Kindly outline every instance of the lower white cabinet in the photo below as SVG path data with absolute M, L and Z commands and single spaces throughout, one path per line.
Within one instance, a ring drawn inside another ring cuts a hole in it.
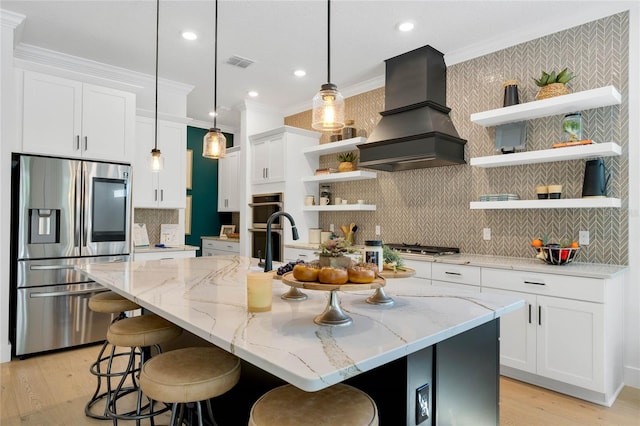
M 525 308 L 508 314 L 501 318 L 501 365 L 505 367 L 503 374 L 530 382 L 531 376 L 520 376 L 519 372 L 530 373 L 536 377 L 552 379 L 548 382 L 534 382 L 554 389 L 554 383 L 559 382 L 594 392 L 596 394 L 573 392 L 575 396 L 610 405 L 622 385 L 622 355 L 620 347 L 622 324 L 621 313 L 623 284 L 620 279 L 600 279 L 482 268 L 482 292 L 508 294 L 523 298 L 526 303 Z M 566 393 L 568 389 L 557 389 Z
M 202 238 L 202 256 L 227 255 L 239 255 L 240 250 L 239 245 L 239 241 L 226 240 L 206 238 Z
M 428 262 L 412 260 L 408 259 L 403 259 L 403 265 L 407 267 L 415 270 L 416 272 L 414 277 L 417 278 L 427 280 L 431 280 L 432 270 L 432 262 Z
M 316 249 L 309 249 L 288 247 L 284 247 L 283 254 L 283 258 L 284 262 L 289 262 L 299 260 L 303 260 L 307 262 L 318 259 L 318 255 L 316 253 L 319 251 Z
M 480 267 L 468 265 L 463 265 L 440 263 L 432 263 L 431 284 L 437 286 L 453 288 L 469 291 L 480 292 L 481 276 Z
M 184 258 L 192 258 L 196 256 L 196 250 L 195 248 L 192 250 L 177 250 L 165 249 L 154 251 L 142 252 L 134 253 L 133 258 L 134 261 L 157 260 L 173 259 Z

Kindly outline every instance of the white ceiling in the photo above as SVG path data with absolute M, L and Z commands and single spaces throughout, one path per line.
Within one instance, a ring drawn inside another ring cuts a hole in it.
M 444 53 L 448 65 L 497 49 L 625 10 L 638 1 L 453 1 L 399 1 L 333 0 L 332 5 L 331 32 L 331 79 L 346 96 L 356 94 L 358 85 L 384 75 L 383 60 L 428 44 Z M 285 114 L 310 109 L 312 96 L 326 80 L 327 3 L 323 0 L 275 1 L 265 0 L 219 0 L 218 85 L 219 125 L 239 128 L 239 114 L 236 107 L 247 98 L 247 90 L 259 91 L 256 102 L 282 109 Z M 20 35 L 20 42 L 152 75 L 155 71 L 155 0 L 131 1 L 114 0 L 102 1 L 2 1 L 0 7 L 26 16 Z M 196 120 L 211 121 L 208 115 L 213 103 L 213 60 L 214 0 L 160 0 L 159 77 L 193 85 L 194 89 L 188 96 L 187 116 Z M 234 54 L 256 61 L 248 69 L 241 69 L 224 63 Z M 395 25 L 404 20 L 414 21 L 415 29 L 409 33 L 398 33 Z M 194 31 L 200 36 L 194 43 L 183 40 L 180 35 L 185 28 Z M 308 74 L 303 78 L 294 77 L 293 70 L 304 68 Z

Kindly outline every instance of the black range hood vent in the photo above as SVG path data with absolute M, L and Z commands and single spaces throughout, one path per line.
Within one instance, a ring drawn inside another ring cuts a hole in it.
M 464 147 L 466 140 L 460 138 L 449 116 L 450 109 L 446 105 L 446 67 L 442 53 L 428 45 L 396 57 L 386 60 L 385 91 L 385 111 L 380 113 L 382 118 L 369 137 L 367 143 L 358 145 L 360 152 L 359 166 L 386 171 L 399 171 L 412 169 L 464 164 Z

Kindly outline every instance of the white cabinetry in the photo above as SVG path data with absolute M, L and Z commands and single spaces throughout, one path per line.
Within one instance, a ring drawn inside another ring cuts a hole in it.
M 481 276 L 480 267 L 475 266 L 440 263 L 433 263 L 431 276 L 432 280 L 432 285 L 456 288 L 471 291 L 480 292 Z
M 577 111 L 620 104 L 622 95 L 612 86 L 607 86 L 601 88 L 520 104 L 488 111 L 472 114 L 471 121 L 484 126 L 494 126 Z M 612 141 L 598 144 L 560 148 L 501 155 L 474 158 L 470 158 L 470 165 L 477 167 L 497 167 L 580 159 L 592 157 L 617 156 L 621 155 L 621 147 Z M 583 208 L 621 208 L 621 200 L 617 198 L 593 198 L 591 199 L 523 200 L 484 202 L 470 202 L 470 209 L 518 209 Z
M 307 262 L 318 259 L 318 255 L 315 253 L 319 250 L 315 249 L 296 248 L 290 247 L 284 247 L 283 256 L 284 262 L 289 262 L 299 260 L 303 260 Z
M 154 146 L 155 119 L 143 117 L 138 117 L 136 121 L 136 143 L 133 167 L 133 206 L 139 208 L 185 208 L 186 169 L 186 125 L 162 120 L 158 120 L 158 146 L 164 158 L 164 169 L 158 172 L 151 172 L 149 158 L 151 150 Z
M 239 241 L 226 240 L 218 239 L 206 238 L 202 238 L 202 256 L 227 255 L 239 255 Z
M 561 382 L 564 386 L 571 385 L 594 393 L 567 388 L 556 389 L 562 391 L 568 391 L 579 397 L 610 405 L 622 385 L 622 354 L 620 349 L 622 322 L 620 312 L 623 280 L 610 280 L 482 268 L 482 290 L 487 292 L 512 294 L 524 298 L 526 302 L 525 309 L 513 312 L 501 318 L 501 361 L 503 374 L 526 381 L 532 381 L 532 377 L 552 379 L 549 384 L 533 379 L 535 383 L 554 388 L 554 383 Z
M 280 182 L 285 180 L 286 146 L 284 133 L 280 133 L 252 139 L 252 184 L 258 184 Z
M 54 76 L 24 70 L 23 88 L 22 147 L 24 152 L 130 163 L 134 144 L 135 110 L 135 95 L 128 92 L 89 84 Z
M 219 160 L 218 165 L 218 211 L 223 212 L 232 212 L 240 210 L 240 206 L 239 191 L 240 187 L 239 183 L 240 173 L 240 153 L 239 148 L 230 148 L 227 152 L 226 157 Z

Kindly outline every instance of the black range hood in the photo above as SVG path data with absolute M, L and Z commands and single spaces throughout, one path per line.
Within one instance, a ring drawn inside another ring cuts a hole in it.
M 381 112 L 382 118 L 369 137 L 367 143 L 358 145 L 360 152 L 359 166 L 386 171 L 399 171 L 412 169 L 464 164 L 464 147 L 466 140 L 460 138 L 449 116 L 450 108 L 446 107 L 446 67 L 442 53 L 428 45 L 384 61 L 386 65 L 385 84 L 385 111 Z

